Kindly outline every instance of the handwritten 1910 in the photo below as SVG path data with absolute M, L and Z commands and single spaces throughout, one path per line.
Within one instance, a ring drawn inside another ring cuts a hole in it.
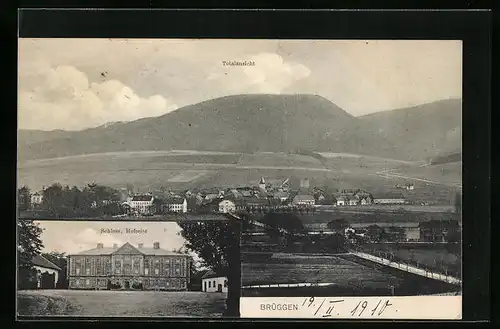
M 309 298 L 305 298 L 303 304 L 302 302 L 302 307 L 311 308 L 315 311 L 313 316 L 329 317 L 333 317 L 332 313 L 335 312 L 336 308 L 346 301 L 342 299 L 335 299 L 325 298 L 318 300 L 314 297 Z M 376 304 L 372 301 L 370 304 L 368 300 L 360 301 L 354 306 L 350 312 L 352 317 L 359 317 L 363 315 L 363 314 L 371 316 L 381 316 L 388 307 L 392 306 L 389 299 L 380 299 Z M 340 315 L 339 312 L 335 314 Z M 319 306 L 317 306 L 319 302 Z

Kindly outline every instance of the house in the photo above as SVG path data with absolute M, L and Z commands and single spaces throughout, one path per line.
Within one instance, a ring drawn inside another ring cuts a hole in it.
M 222 292 L 227 293 L 228 289 L 228 282 L 227 278 L 216 274 L 216 273 L 212 271 L 208 271 L 202 278 L 202 291 L 205 292 Z
M 206 202 L 210 202 L 220 197 L 220 194 L 218 193 L 210 193 L 206 195 L 204 199 Z
M 154 200 L 154 196 L 149 194 L 144 194 L 142 195 L 135 195 L 130 198 L 128 204 L 132 210 L 133 210 L 141 214 L 150 214 L 153 210 L 152 208 Z
M 186 290 L 190 279 L 191 256 L 161 249 L 159 242 L 154 242 L 152 247 L 146 247 L 141 243 L 135 246 L 127 242 L 120 247 L 116 244 L 111 247 L 104 247 L 103 243 L 98 243 L 96 248 L 69 255 L 68 262 L 69 289 L 84 289 L 101 290 L 118 289 L 131 290 L 135 289 L 146 290 Z
M 304 195 L 298 194 L 300 195 L 296 195 L 293 199 L 292 204 L 295 205 L 311 206 L 315 204 L 315 200 L 313 196 L 309 195 Z
M 360 202 L 360 198 L 356 195 L 349 197 L 348 200 L 348 205 L 353 206 L 355 206 L 359 204 Z
M 282 191 L 278 191 L 274 193 L 272 197 L 275 199 L 282 201 L 280 202 L 285 202 L 289 199 L 290 195 L 289 193 Z
M 162 212 L 165 213 L 172 213 L 174 212 L 187 213 L 188 208 L 188 204 L 186 198 L 181 197 L 177 196 L 171 196 L 173 197 L 168 197 L 161 206 L 162 208 Z
M 232 213 L 236 211 L 236 206 L 234 202 L 230 200 L 224 200 L 219 203 L 219 212 L 222 213 Z
M 43 200 L 43 193 L 39 192 L 36 192 L 30 195 L 30 199 L 31 205 L 35 205 L 34 206 L 42 204 Z
M 365 196 L 361 196 L 360 199 L 360 204 L 363 205 L 368 205 L 373 203 L 373 200 L 371 196 L 369 195 Z
M 405 204 L 406 200 L 404 196 L 400 193 L 396 192 L 391 192 L 389 193 L 382 194 L 376 195 L 373 199 L 373 203 L 376 204 Z
M 41 255 L 36 255 L 32 260 L 32 264 L 35 270 L 36 270 L 37 286 L 38 289 L 54 289 L 59 279 L 59 275 L 61 268 L 47 259 Z
M 338 196 L 336 199 L 336 205 L 339 206 L 344 206 L 346 205 L 346 201 L 347 201 L 345 196 Z

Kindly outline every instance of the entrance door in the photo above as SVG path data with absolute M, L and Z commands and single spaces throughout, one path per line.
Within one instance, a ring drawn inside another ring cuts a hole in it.
M 126 289 L 130 289 L 130 282 L 128 281 L 124 281 L 124 288 Z
M 218 292 L 222 292 L 222 284 L 218 284 L 217 289 Z
M 207 281 L 205 281 L 204 284 L 204 292 L 207 292 Z

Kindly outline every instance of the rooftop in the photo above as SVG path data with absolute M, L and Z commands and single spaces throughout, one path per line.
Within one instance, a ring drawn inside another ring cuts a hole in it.
M 32 264 L 40 267 L 52 269 L 60 271 L 62 269 L 41 255 L 36 255 L 32 260 Z
M 79 255 L 83 256 L 88 255 L 100 255 L 123 254 L 141 254 L 151 256 L 186 256 L 186 255 L 171 251 L 163 249 L 151 247 L 144 247 L 134 246 L 128 242 L 121 246 L 106 247 L 100 246 L 74 254 L 70 255 L 72 256 Z
M 214 272 L 215 271 L 210 270 L 206 272 L 202 277 L 202 279 L 207 279 L 211 278 L 224 277 L 221 275 L 219 275 Z
M 151 195 L 136 195 L 132 197 L 132 201 L 151 201 L 153 198 L 153 196 Z
M 184 202 L 185 198 L 179 197 L 169 197 L 165 199 L 165 203 L 168 204 L 182 204 Z

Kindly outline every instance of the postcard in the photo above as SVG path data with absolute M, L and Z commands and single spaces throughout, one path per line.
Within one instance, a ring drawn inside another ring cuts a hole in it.
M 36 249 L 20 244 L 18 309 L 22 315 L 103 316 L 200 316 L 207 317 L 236 316 L 258 318 L 366 318 L 372 314 L 387 319 L 461 319 L 462 269 L 462 41 L 454 40 L 123 39 L 20 39 L 19 44 L 19 78 L 17 192 L 20 230 L 41 231 Z

